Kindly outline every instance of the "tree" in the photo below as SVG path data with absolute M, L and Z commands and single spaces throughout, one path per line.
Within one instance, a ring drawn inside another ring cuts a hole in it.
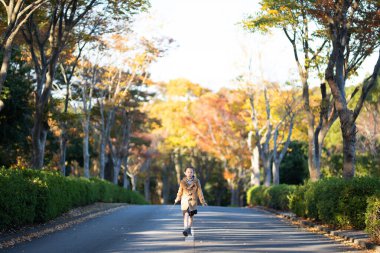
M 368 151 L 371 156 L 375 158 L 379 152 L 380 144 L 380 79 L 378 79 L 377 84 L 367 98 L 366 102 L 364 104 L 364 108 L 361 114 L 357 124 L 359 136 L 359 150 Z
M 332 2 L 317 1 L 318 7 L 315 5 L 310 11 L 327 29 L 332 46 L 332 50 L 329 56 L 325 73 L 325 77 L 335 100 L 335 106 L 339 116 L 343 141 L 343 178 L 352 178 L 355 173 L 356 141 L 356 121 L 363 106 L 365 100 L 371 90 L 375 85 L 379 77 L 380 61 L 380 54 L 371 76 L 364 80 L 361 90 L 361 94 L 358 102 L 353 110 L 349 108 L 345 90 L 347 78 L 356 71 L 363 61 L 367 57 L 380 45 L 380 15 L 378 1 L 355 1 L 344 0 L 340 1 Z M 355 91 L 351 96 L 355 95 Z
M 121 131 L 128 129 L 128 125 L 132 123 L 134 112 L 140 106 L 142 102 L 146 102 L 151 96 L 146 90 L 146 85 L 150 82 L 148 68 L 150 64 L 163 54 L 168 48 L 168 44 L 172 43 L 170 39 L 162 38 L 155 40 L 150 40 L 143 38 L 136 39 L 132 33 L 128 34 L 115 34 L 106 43 L 108 48 L 106 53 L 103 58 L 114 62 L 107 67 L 104 67 L 104 77 L 99 86 L 98 104 L 101 116 L 100 125 L 101 140 L 100 145 L 100 164 L 101 178 L 104 174 L 105 160 L 105 150 L 107 145 L 114 147 L 110 149 L 114 167 L 114 183 L 117 183 L 117 179 L 123 163 L 123 159 L 128 159 L 128 148 L 130 133 L 120 133 L 113 137 L 119 143 L 113 146 L 110 140 L 116 114 L 122 115 L 119 127 L 122 126 Z M 119 56 L 116 62 L 113 58 L 116 53 Z
M 6 79 L 11 58 L 12 51 L 12 47 L 14 40 L 20 29 L 25 23 L 32 14 L 45 3 L 49 1 L 45 0 L 37 0 L 33 1 L 17 0 L 8 0 L 10 1 L 3 0 L 1 3 L 5 9 L 5 12 L 7 23 L 4 30 L 0 36 L 0 45 L 2 56 L 2 62 L 0 72 L 0 96 Z M 0 112 L 4 106 L 4 102 L 0 98 Z
M 245 94 L 240 91 L 235 91 L 223 89 L 216 94 L 207 93 L 200 97 L 200 99 L 193 103 L 190 108 L 190 114 L 186 119 L 186 125 L 188 130 L 195 138 L 200 149 L 211 154 L 221 160 L 224 171 L 224 177 L 227 181 L 231 192 L 231 205 L 239 205 L 239 187 L 242 181 L 245 177 L 248 160 L 246 158 L 248 157 L 245 138 L 246 134 L 242 108 L 246 100 Z
M 311 24 L 311 18 L 308 11 L 311 1 L 301 0 L 261 0 L 262 7 L 260 11 L 257 15 L 249 17 L 243 21 L 243 26 L 247 29 L 253 32 L 260 31 L 266 33 L 272 28 L 277 28 L 281 29 L 293 48 L 294 58 L 297 64 L 299 74 L 302 85 L 304 109 L 307 117 L 308 131 L 308 161 L 310 176 L 312 181 L 317 181 L 320 177 L 321 158 L 323 143 L 324 139 L 333 122 L 338 118 L 331 97 L 327 92 L 325 83 L 321 81 L 320 87 L 322 98 L 320 105 L 319 121 L 317 125 L 318 118 L 315 114 L 310 104 L 309 85 L 309 78 L 312 69 L 319 69 L 323 63 L 323 58 L 321 55 L 327 44 L 328 39 L 321 37 L 322 32 L 317 25 L 314 31 L 310 28 L 316 24 Z
M 12 63 L 10 66 L 8 76 L 4 84 L 3 92 L 0 97 L 7 105 L 1 112 L 0 117 L 0 167 L 4 166 L 8 167 L 13 166 L 26 166 L 27 164 L 29 144 L 28 140 L 29 130 L 26 126 L 30 125 L 32 121 L 32 113 L 33 109 L 30 98 L 33 91 L 30 66 L 23 61 L 20 48 L 14 46 L 12 56 Z
M 259 111 L 256 105 L 261 103 L 257 97 L 262 92 L 258 91 L 250 91 L 249 100 L 251 115 L 251 122 L 253 129 L 250 133 L 251 142 L 255 141 L 256 146 L 264 169 L 264 185 L 268 186 L 271 184 L 273 175 L 273 184 L 279 184 L 279 175 L 280 164 L 288 147 L 292 133 L 294 123 L 295 109 L 295 96 L 292 92 L 278 91 L 273 84 L 271 94 L 268 94 L 268 84 L 264 84 L 263 93 L 264 100 L 265 108 Z M 280 152 L 277 150 L 280 145 L 278 138 L 282 124 L 283 126 L 286 118 L 289 118 L 289 130 L 286 130 L 286 127 L 282 127 L 282 134 L 287 133 L 287 138 Z M 277 96 L 281 96 L 281 105 L 276 104 L 274 97 Z M 273 110 L 276 114 L 276 117 L 273 117 Z M 286 110 L 281 110 L 284 106 Z M 269 96 L 273 98 L 270 101 Z
M 191 109 L 190 111 L 192 101 L 197 99 L 202 95 L 210 91 L 197 84 L 193 83 L 185 79 L 177 79 L 169 81 L 168 83 L 160 83 L 156 85 L 158 92 L 156 99 L 152 105 L 147 105 L 144 110 L 148 112 L 149 117 L 157 119 L 159 126 L 153 131 L 157 134 L 161 135 L 164 140 L 161 147 L 159 148 L 163 153 L 167 153 L 171 158 L 166 160 L 173 162 L 176 173 L 177 183 L 179 184 L 183 175 L 184 166 L 182 159 L 187 152 L 196 147 L 196 142 L 193 136 L 186 127 L 186 118 L 190 116 Z
M 277 186 L 280 182 L 280 166 L 283 159 L 287 151 L 290 144 L 292 132 L 294 124 L 294 115 L 292 111 L 291 110 L 287 116 L 288 118 L 289 116 L 289 126 L 288 135 L 286 139 L 282 144 L 283 146 L 280 152 L 277 150 L 279 145 L 277 143 L 277 139 L 279 135 L 279 128 L 281 124 L 278 124 L 274 132 L 273 143 L 274 143 L 273 152 L 273 161 L 272 166 L 273 184 Z
M 295 141 L 291 141 L 289 147 L 283 160 L 280 166 L 280 184 L 303 184 L 308 177 L 307 152 L 307 143 L 303 142 Z
M 33 152 L 32 167 L 37 168 L 42 168 L 43 164 L 44 152 L 47 132 L 49 128 L 47 121 L 47 108 L 59 58 L 62 51 L 75 33 L 75 27 L 89 15 L 96 15 L 101 12 L 106 13 L 112 12 L 114 14 L 109 16 L 110 19 L 115 19 L 123 17 L 127 18 L 136 11 L 138 11 L 145 7 L 146 3 L 144 0 L 134 2 L 126 1 L 110 1 L 90 0 L 84 1 L 74 0 L 66 1 L 60 0 L 58 1 L 49 2 L 46 7 L 31 15 L 23 32 L 25 40 L 29 46 L 31 56 L 34 66 L 37 78 L 37 86 L 35 100 L 35 104 L 36 108 L 32 133 L 32 147 Z
M 66 175 L 66 158 L 67 144 L 69 140 L 69 121 L 73 119 L 76 115 L 69 112 L 69 103 L 72 99 L 72 93 L 71 88 L 72 84 L 72 80 L 75 74 L 79 63 L 81 59 L 86 46 L 93 45 L 95 41 L 99 40 L 99 35 L 105 31 L 102 31 L 105 24 L 105 17 L 97 17 L 99 16 L 91 18 L 85 22 L 80 22 L 77 29 L 79 32 L 68 45 L 67 49 L 63 51 L 60 60 L 59 66 L 61 74 L 57 78 L 58 83 L 65 88 L 65 95 L 63 103 L 64 105 L 61 112 L 56 112 L 59 114 L 58 121 L 60 129 L 60 158 L 59 165 L 62 175 Z M 86 175 L 89 175 L 85 168 Z M 86 59 L 82 63 L 86 64 Z M 83 99 L 83 89 L 82 91 L 82 101 Z M 85 154 L 89 152 L 88 151 L 83 153 Z M 92 84 L 93 87 L 96 84 Z M 88 160 L 86 157 L 85 161 Z
M 258 150 L 260 159 L 261 159 L 264 170 L 264 185 L 268 187 L 271 183 L 272 176 L 270 167 L 273 153 L 270 150 L 270 141 L 272 136 L 272 132 L 273 124 L 271 118 L 271 109 L 270 104 L 267 93 L 267 87 L 265 87 L 263 92 L 265 100 L 265 107 L 266 123 L 264 128 L 260 130 L 258 123 L 258 115 L 257 111 L 255 107 L 255 97 L 253 93 L 250 94 L 249 100 L 251 108 L 251 115 L 252 123 L 254 130 L 256 145 Z M 264 129 L 266 132 L 264 139 L 261 135 Z

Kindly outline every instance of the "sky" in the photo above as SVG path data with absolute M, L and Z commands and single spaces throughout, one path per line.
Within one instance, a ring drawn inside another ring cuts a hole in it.
M 150 0 L 151 8 L 148 13 L 143 14 L 136 18 L 135 30 L 145 36 L 167 36 L 174 39 L 176 46 L 170 49 L 168 53 L 151 66 L 150 71 L 153 81 L 167 81 L 178 78 L 185 78 L 215 91 L 223 87 L 235 88 L 236 78 L 250 68 L 256 73 L 255 79 L 264 79 L 270 81 L 283 83 L 296 80 L 298 76 L 291 45 L 280 31 L 265 35 L 253 34 L 244 31 L 238 23 L 247 15 L 255 13 L 260 7 L 257 0 Z M 373 67 L 375 61 L 373 57 L 365 63 L 361 72 L 369 73 Z M 356 82 L 360 80 L 352 80 Z

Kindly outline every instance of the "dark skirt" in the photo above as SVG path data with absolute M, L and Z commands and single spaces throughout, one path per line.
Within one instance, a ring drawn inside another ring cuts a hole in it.
M 189 208 L 186 210 L 181 211 L 183 212 L 183 216 L 186 214 L 184 213 L 188 213 L 190 217 L 193 217 L 196 213 L 197 215 L 197 210 L 196 209 L 191 211 L 190 212 Z

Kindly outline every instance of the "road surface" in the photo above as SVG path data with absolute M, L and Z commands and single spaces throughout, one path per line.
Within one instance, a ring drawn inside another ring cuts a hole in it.
M 148 252 L 291 252 L 361 252 L 360 250 L 354 249 L 338 243 L 324 236 L 308 232 L 287 223 L 272 214 L 257 209 L 243 208 L 213 207 L 200 207 L 194 223 L 194 237 L 186 240 L 182 234 L 183 225 L 181 212 L 178 205 L 174 207 L 150 205 L 150 206 L 129 205 L 113 212 L 73 226 L 65 230 L 59 231 L 31 241 L 19 244 L 12 248 L 4 249 L 0 252 L 15 253 L 82 253 L 86 252 L 93 253 Z

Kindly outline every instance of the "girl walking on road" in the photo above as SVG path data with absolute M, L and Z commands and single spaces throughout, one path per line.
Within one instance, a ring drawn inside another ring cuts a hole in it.
M 184 220 L 184 228 L 183 235 L 186 236 L 191 235 L 191 227 L 193 223 L 194 215 L 197 214 L 197 200 L 199 200 L 203 206 L 208 206 L 204 198 L 200 182 L 194 175 L 194 168 L 190 166 L 185 169 L 185 177 L 181 180 L 175 203 L 181 201 L 181 209 L 183 214 Z

